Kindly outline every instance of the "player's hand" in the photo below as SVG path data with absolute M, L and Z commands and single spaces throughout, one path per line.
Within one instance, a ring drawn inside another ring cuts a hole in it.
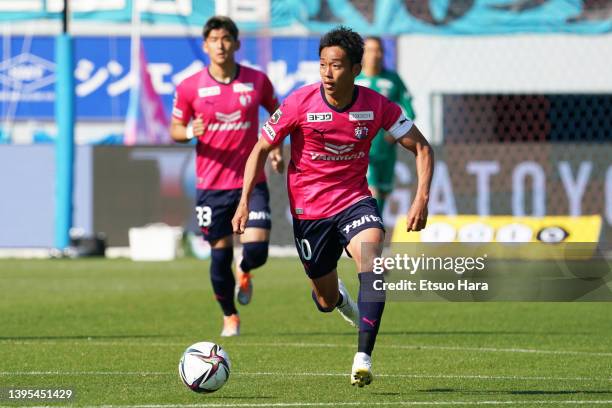
M 245 230 L 248 219 L 249 214 L 248 209 L 248 205 L 241 201 L 238 206 L 234 216 L 232 220 L 232 224 L 233 232 L 239 234 L 243 234 Z
M 269 154 L 269 157 L 272 167 L 274 171 L 280 174 L 283 173 L 285 166 L 283 157 L 281 153 L 280 154 L 280 149 L 274 149 L 276 150 L 272 150 Z
M 192 127 L 193 133 L 195 137 L 199 137 L 203 135 L 204 131 L 204 124 L 202 118 L 202 114 L 198 114 L 196 118 L 192 121 Z
M 428 204 L 427 200 L 417 198 L 414 200 L 408 213 L 407 222 L 407 231 L 419 231 L 425 228 L 427 221 L 428 213 L 427 204 Z

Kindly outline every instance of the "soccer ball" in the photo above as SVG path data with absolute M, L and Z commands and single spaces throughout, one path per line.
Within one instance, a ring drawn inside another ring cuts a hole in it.
M 199 342 L 188 347 L 181 357 L 178 367 L 180 377 L 185 385 L 195 392 L 202 393 L 211 393 L 221 388 L 227 381 L 230 375 L 231 365 L 228 354 L 224 351 L 222 347 L 214 343 L 208 342 Z

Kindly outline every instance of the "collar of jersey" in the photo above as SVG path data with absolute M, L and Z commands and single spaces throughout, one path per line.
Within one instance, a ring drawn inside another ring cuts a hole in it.
M 354 85 L 354 90 L 352 99 L 350 103 L 343 108 L 339 109 L 330 104 L 327 100 L 324 92 L 323 85 L 322 83 L 320 86 L 320 90 L 321 96 L 326 105 L 331 109 L 336 112 L 340 113 L 345 112 L 351 108 L 353 106 L 357 99 L 359 91 L 358 90 L 359 87 L 356 85 Z
M 236 64 L 236 71 L 234 76 L 228 83 L 224 83 L 217 80 L 212 75 L 209 70 L 209 66 L 206 67 L 206 71 L 208 75 L 212 80 L 221 85 L 228 85 L 230 84 L 237 79 L 240 73 L 240 64 Z

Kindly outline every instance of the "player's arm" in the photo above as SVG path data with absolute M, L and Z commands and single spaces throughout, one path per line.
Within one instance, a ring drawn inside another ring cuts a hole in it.
M 262 105 L 268 112 L 272 116 L 279 108 L 279 103 L 273 86 L 267 75 L 263 75 L 263 79 L 261 87 L 263 92 Z M 280 174 L 284 171 L 284 161 L 283 157 L 282 144 L 273 148 L 269 154 L 269 157 L 273 170 Z
M 283 155 L 282 146 L 277 146 L 271 150 L 269 156 L 273 170 L 280 174 L 283 173 L 285 165 L 284 164 L 284 160 Z
M 433 174 L 434 160 L 434 155 L 431 147 L 416 125 L 412 124 L 409 130 L 402 136 L 397 139 L 398 143 L 415 155 L 418 184 L 413 202 L 408 213 L 407 224 L 407 231 L 418 231 L 425 228 L 428 214 L 427 209 L 431 182 Z
M 199 116 L 191 122 L 191 126 L 184 123 L 182 119 L 179 119 L 173 116 L 172 119 L 170 129 L 170 134 L 173 140 L 180 143 L 187 143 L 191 141 L 194 137 L 199 137 L 204 133 L 203 122 L 201 116 Z
M 178 85 L 174 95 L 173 104 L 171 125 L 170 126 L 170 135 L 173 140 L 180 143 L 186 143 L 190 141 L 195 137 L 201 136 L 204 132 L 204 127 L 201 114 L 194 112 L 193 105 L 193 100 L 194 96 L 192 87 L 184 81 Z
M 245 227 L 248 220 L 248 204 L 254 187 L 259 174 L 263 171 L 267 157 L 274 148 L 264 137 L 260 137 L 250 154 L 246 163 L 243 181 L 243 185 L 241 198 L 232 221 L 233 232 L 240 234 L 244 233 Z

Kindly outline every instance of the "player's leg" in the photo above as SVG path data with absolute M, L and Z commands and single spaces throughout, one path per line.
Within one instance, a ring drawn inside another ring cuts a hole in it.
M 338 305 L 340 298 L 337 270 L 334 267 L 334 269 L 319 277 L 311 277 L 312 297 L 318 310 L 324 313 L 332 312 Z
M 307 274 L 311 281 L 312 291 L 312 298 L 318 310 L 322 312 L 327 313 L 337 309 L 351 324 L 356 325 L 356 306 L 337 277 L 337 262 L 342 252 L 342 247 L 339 243 L 333 219 L 313 220 L 302 220 L 294 219 L 293 225 L 296 247 L 301 261 Z M 351 317 L 347 312 L 352 306 L 355 312 Z
M 358 300 L 359 320 L 358 350 L 354 359 L 351 379 L 351 383 L 361 387 L 368 384 L 372 381 L 371 366 L 371 357 L 385 305 L 384 293 L 373 292 L 373 282 L 382 277 L 373 273 L 373 259 L 381 254 L 384 240 L 384 228 L 375 201 L 371 199 L 366 199 L 353 206 L 343 217 L 340 230 L 346 244 L 346 248 L 356 263 L 360 286 Z
M 196 211 L 198 223 L 206 240 L 211 244 L 211 251 L 210 278 L 215 297 L 222 310 L 224 318 L 224 325 L 221 335 L 226 336 L 239 335 L 239 317 L 234 301 L 234 295 L 235 279 L 232 271 L 233 249 L 233 235 L 231 227 L 231 206 L 226 192 L 219 190 L 200 190 L 198 194 L 198 204 Z
M 264 265 L 268 258 L 270 229 L 271 229 L 271 219 L 269 203 L 269 192 L 266 183 L 264 182 L 256 185 L 253 191 L 249 204 L 249 219 L 247 222 L 245 232 L 241 237 L 242 248 L 242 256 L 237 260 L 236 267 L 236 271 L 238 283 L 236 287 L 236 296 L 239 303 L 245 305 L 249 303 L 252 297 L 253 288 L 251 271 Z
M 311 279 L 312 293 L 312 297 L 319 311 L 326 313 L 337 310 L 346 322 L 347 321 L 352 327 L 357 327 L 359 323 L 359 314 L 357 304 L 354 302 L 344 284 L 338 277 L 336 268 L 322 277 Z
M 373 273 L 373 259 L 380 256 L 382 251 L 382 244 L 384 241 L 384 234 L 383 230 L 376 228 L 370 228 L 360 232 L 352 238 L 348 246 L 348 249 L 353 257 L 358 269 L 358 274 L 360 285 L 358 300 L 359 314 L 359 342 L 358 351 L 371 355 L 373 350 L 385 304 L 384 292 L 381 293 L 374 291 L 374 281 L 382 279 L 383 276 Z
M 243 305 L 247 305 L 251 300 L 253 292 L 253 287 L 251 271 L 265 264 L 268 258 L 269 246 L 269 238 L 270 230 L 262 228 L 246 228 L 244 234 L 239 237 L 242 245 L 242 253 L 236 260 L 236 276 L 237 284 L 235 290 L 237 301 Z

